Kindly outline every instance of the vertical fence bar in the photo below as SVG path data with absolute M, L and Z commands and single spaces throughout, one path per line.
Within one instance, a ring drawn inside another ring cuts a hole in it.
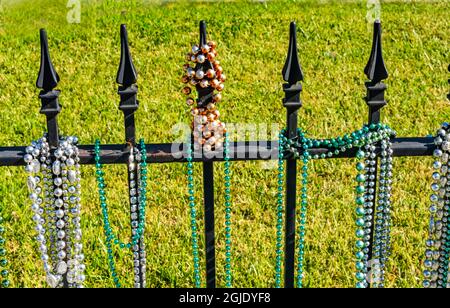
M 291 22 L 290 27 L 290 36 L 288 54 L 282 72 L 283 79 L 288 83 L 283 84 L 283 89 L 285 96 L 282 103 L 287 110 L 287 138 L 298 138 L 297 126 L 298 110 L 302 105 L 300 94 L 302 90 L 302 85 L 298 82 L 303 80 L 303 74 L 301 70 L 298 55 L 296 37 L 296 26 L 295 22 Z M 295 231 L 296 209 L 296 203 L 297 163 L 294 157 L 287 158 L 286 175 L 286 204 L 285 209 L 286 213 L 285 228 L 285 288 L 294 288 L 295 258 Z
M 57 149 L 59 141 L 59 133 L 57 117 L 61 110 L 58 99 L 60 94 L 60 90 L 54 90 L 60 80 L 60 79 L 52 63 L 49 51 L 47 34 L 45 30 L 41 28 L 40 33 L 41 56 L 40 65 L 40 69 L 36 83 L 36 87 L 41 89 L 39 96 L 42 105 L 41 106 L 40 113 L 46 115 L 47 125 L 47 139 L 49 144 L 51 157 L 54 157 L 54 151 Z M 68 288 L 69 284 L 67 278 L 67 272 L 62 275 L 63 288 Z M 67 203 L 64 203 L 61 209 L 66 213 L 68 212 Z M 69 258 L 69 254 L 68 252 L 63 260 L 67 264 Z M 61 240 L 66 242 L 69 239 L 65 236 Z M 53 180 L 59 176 L 53 174 Z
M 122 24 L 120 29 L 121 45 L 121 58 L 116 80 L 119 85 L 118 92 L 120 99 L 119 109 L 123 112 L 124 116 L 125 136 L 126 144 L 126 150 L 129 151 L 136 145 L 135 121 L 134 112 L 138 109 L 139 103 L 137 99 L 137 95 L 138 89 L 136 84 L 137 78 L 137 73 L 135 69 L 129 49 L 128 36 L 126 26 Z M 134 272 L 134 286 L 137 288 L 145 288 L 145 272 L 146 269 L 145 262 L 146 255 L 140 255 L 140 250 L 145 252 L 144 235 L 138 241 L 136 247 L 132 247 L 134 264 L 138 264 L 138 267 L 135 266 L 135 270 L 139 267 L 139 272 Z M 128 169 L 128 184 L 133 178 L 136 182 L 139 176 L 137 166 L 133 170 Z M 140 199 L 140 192 L 137 188 L 135 196 L 138 203 Z M 130 212 L 131 214 L 133 205 L 131 195 L 129 195 L 130 201 Z M 134 236 L 136 228 L 132 226 L 131 228 L 132 236 Z M 138 217 L 138 222 L 141 217 L 140 211 L 136 210 Z
M 215 253 L 215 225 L 214 202 L 214 173 L 213 162 L 203 162 L 203 171 L 204 193 L 205 222 L 205 236 L 206 258 L 206 270 L 207 288 L 216 288 L 216 276 Z
M 212 160 L 207 162 L 203 162 L 203 178 L 204 198 L 205 220 L 205 236 L 206 258 L 206 288 L 216 288 L 216 271 L 215 248 L 215 225 L 214 202 L 214 168 Z M 206 106 L 212 101 L 212 94 L 214 90 L 211 86 L 204 88 L 197 84 L 196 88 L 198 95 L 197 103 L 199 107 Z M 206 25 L 204 21 L 200 21 L 200 32 L 199 47 L 207 43 L 206 34 Z M 195 70 L 201 69 L 205 71 L 210 68 L 214 68 L 208 60 L 203 63 L 197 63 Z
M 382 54 L 381 37 L 381 24 L 378 19 L 374 24 L 373 40 L 371 52 L 369 60 L 364 70 L 364 72 L 369 80 L 365 84 L 367 91 L 366 102 L 369 107 L 369 111 L 368 124 L 376 124 L 380 122 L 380 109 L 384 107 L 387 103 L 384 97 L 384 93 L 387 87 L 382 81 L 388 77 L 388 73 L 385 66 Z M 375 181 L 372 207 L 372 220 L 370 228 L 370 233 L 368 259 L 368 272 L 370 276 L 372 268 L 373 260 L 374 235 L 377 198 L 377 177 L 379 158 L 377 154 L 375 169 L 373 173 L 375 176 L 374 183 Z M 369 276 L 368 279 L 369 287 L 372 283 L 371 279 Z

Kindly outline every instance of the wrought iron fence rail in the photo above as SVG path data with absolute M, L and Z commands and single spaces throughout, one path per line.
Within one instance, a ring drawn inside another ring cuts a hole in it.
M 278 159 L 278 141 L 250 141 L 248 142 L 230 142 L 231 161 L 265 160 Z M 407 137 L 405 138 L 396 138 L 392 140 L 393 156 L 431 156 L 435 147 L 432 137 Z M 183 149 L 183 143 L 158 143 L 146 145 L 149 163 L 167 163 L 186 162 L 183 150 L 172 151 L 172 149 Z M 101 146 L 101 163 L 106 164 L 126 164 L 129 153 L 129 149 L 126 145 L 120 144 L 107 144 Z M 25 146 L 20 146 L 16 147 L 0 147 L 0 166 L 18 166 L 25 165 L 23 158 L 25 154 Z M 95 164 L 94 157 L 94 145 L 80 145 L 79 149 L 80 164 L 86 165 Z M 222 152 L 211 152 L 206 156 L 198 152 L 193 154 L 194 162 L 209 161 L 223 161 L 223 157 Z M 350 158 L 355 157 L 356 149 L 351 149 L 330 158 Z M 328 153 L 329 148 L 313 148 L 309 150 L 311 155 Z M 291 159 L 287 157 L 284 159 Z

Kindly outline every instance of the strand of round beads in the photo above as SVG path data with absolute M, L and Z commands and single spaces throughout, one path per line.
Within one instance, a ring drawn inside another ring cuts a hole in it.
M 78 149 L 76 145 L 78 141 L 76 137 L 61 137 L 57 147 L 54 152 L 54 162 L 50 156 L 50 149 L 45 136 L 26 148 L 24 159 L 26 163 L 26 171 L 30 174 L 27 179 L 27 185 L 30 191 L 31 208 L 34 213 L 33 219 L 36 223 L 35 229 L 38 233 L 37 240 L 40 244 L 39 248 L 44 265 L 47 283 L 54 288 L 64 286 L 63 275 L 67 273 L 67 282 L 69 287 L 81 287 L 85 279 L 82 249 L 81 238 L 82 234 L 79 222 L 79 214 L 81 209 L 80 200 L 80 181 L 78 168 L 79 164 Z M 75 241 L 71 242 L 71 231 Z M 47 226 L 49 232 L 45 231 Z
M 232 214 L 231 205 L 231 180 L 230 173 L 231 175 L 230 166 L 230 153 L 228 135 L 226 131 L 224 134 L 224 164 L 225 168 L 224 173 L 225 174 L 224 179 L 225 191 L 224 195 L 225 201 L 225 234 L 226 240 L 225 248 L 226 252 L 225 261 L 225 269 L 226 287 L 231 288 L 232 286 L 231 258 L 231 212 Z
M 376 148 L 375 143 L 369 143 L 364 146 L 365 152 L 363 151 L 361 156 L 365 157 L 365 162 L 367 166 L 365 179 L 363 183 L 365 188 L 365 201 L 364 205 L 367 215 L 365 218 L 364 225 L 360 225 L 364 232 L 364 246 L 362 250 L 363 256 L 363 261 L 365 265 L 366 274 L 361 280 L 361 276 L 357 274 L 356 278 L 360 284 L 356 283 L 358 288 L 367 288 L 370 281 L 374 286 L 378 283 L 380 267 L 379 261 L 380 257 L 380 230 L 383 217 L 381 213 L 375 213 L 376 191 L 377 161 Z M 370 248 L 372 251 L 372 256 L 376 257 L 372 260 L 368 260 Z M 369 136 L 365 136 L 366 142 L 370 142 Z M 372 226 L 374 222 L 376 226 Z M 372 247 L 370 247 L 371 243 L 372 239 Z
M 450 164 L 450 128 L 448 123 L 444 123 L 443 127 L 447 128 L 446 132 L 445 141 L 448 143 L 442 144 L 442 150 L 446 152 L 444 152 L 441 157 L 442 164 L 447 164 L 447 170 L 446 177 L 441 181 L 441 185 L 445 186 L 445 195 L 446 199 L 444 203 L 443 210 L 442 220 L 444 225 L 442 230 L 445 241 L 444 246 L 443 244 L 442 252 L 444 260 L 443 260 L 442 287 L 450 288 L 450 274 L 449 270 L 450 244 L 450 170 L 449 172 Z
M 58 150 L 65 151 L 62 149 L 57 149 L 55 152 L 55 160 L 52 165 L 52 169 L 53 173 L 51 179 L 53 182 L 53 201 L 55 213 L 55 217 L 52 218 L 56 224 L 56 229 L 54 225 L 49 228 L 55 229 L 56 235 L 56 242 L 54 238 L 50 241 L 56 244 L 56 258 L 54 253 L 52 257 L 52 262 L 58 262 L 57 259 L 63 260 L 67 255 L 67 244 L 70 244 L 70 235 L 65 229 L 65 225 L 69 217 L 69 211 L 68 200 L 63 197 L 64 192 L 61 187 L 61 186 L 64 181 L 61 173 L 62 169 L 66 167 L 66 162 L 67 158 L 62 154 L 58 156 L 56 153 Z M 67 264 L 62 262 L 60 263 L 64 269 L 60 272 L 67 271 Z M 62 279 L 59 283 L 61 287 Z M 56 272 L 59 274 L 57 268 Z
M 365 125 L 363 128 L 349 134 L 346 134 L 342 137 L 327 139 L 312 139 L 306 137 L 306 131 L 298 130 L 303 132 L 303 137 L 298 140 L 294 140 L 286 139 L 285 151 L 288 153 L 293 153 L 297 159 L 300 155 L 300 151 L 303 151 L 303 144 L 307 149 L 314 148 L 328 148 L 328 151 L 324 153 L 311 155 L 311 159 L 316 159 L 336 156 L 337 155 L 353 148 L 360 148 L 366 145 L 378 142 L 382 140 L 382 135 L 395 135 L 395 131 L 392 130 L 386 125 L 380 123 L 376 124 Z
M 132 236 L 138 236 L 137 231 L 139 227 L 146 228 L 139 220 L 139 217 L 145 216 L 144 212 L 146 207 L 141 205 L 146 202 L 145 189 L 146 183 L 143 183 L 142 176 L 146 179 L 146 175 L 140 175 L 145 170 L 141 170 L 141 163 L 142 156 L 137 147 L 132 147 L 130 151 L 128 167 L 129 171 L 129 195 L 131 216 Z M 134 287 L 137 288 L 145 287 L 145 271 L 146 265 L 144 240 L 142 235 L 139 242 L 132 246 L 133 253 L 134 275 Z M 140 147 L 145 151 L 145 147 L 142 140 L 141 141 Z M 141 282 L 141 272 L 143 277 Z
M 299 129 L 298 132 L 301 143 L 302 144 L 303 152 L 300 158 L 302 160 L 301 187 L 300 212 L 299 210 L 298 227 L 299 238 L 298 240 L 297 273 L 297 288 L 303 288 L 304 268 L 304 256 L 305 244 L 306 224 L 308 201 L 308 164 L 311 157 L 308 150 L 310 145 L 307 145 L 307 139 L 301 129 Z
M 31 208 L 34 213 L 33 220 L 36 224 L 35 230 L 36 230 L 38 234 L 36 238 L 40 245 L 39 248 L 47 281 L 51 287 L 56 287 L 62 278 L 55 275 L 49 261 L 50 257 L 52 254 L 47 247 L 46 230 L 46 220 L 40 215 L 44 215 L 44 210 L 42 206 L 43 202 L 41 195 L 43 188 L 42 179 L 45 183 L 45 191 L 44 195 L 48 211 L 53 212 L 52 205 L 53 194 L 50 190 L 49 184 L 51 183 L 51 178 L 47 177 L 49 173 L 43 173 L 43 179 L 38 174 L 42 167 L 44 170 L 50 168 L 51 165 L 49 149 L 46 138 L 43 137 L 37 141 L 33 141 L 31 146 L 27 147 L 24 159 L 27 164 L 25 170 L 30 174 L 27 179 L 27 185 L 30 192 L 29 198 L 32 202 Z M 48 220 L 48 226 L 50 230 L 53 225 L 52 222 Z M 55 238 L 49 237 L 49 241 L 53 242 Z M 53 220 L 49 214 L 48 219 Z M 51 244 L 50 249 L 55 248 Z
M 8 278 L 9 274 L 9 271 L 7 270 L 8 262 L 6 256 L 7 252 L 5 246 L 6 246 L 6 242 L 4 234 L 5 234 L 5 229 L 3 223 L 4 223 L 4 219 L 1 212 L 3 208 L 0 208 L 0 271 L 0 282 L 1 280 L 0 288 L 7 288 L 10 286 L 10 282 Z
M 118 246 L 122 249 L 130 249 L 139 246 L 138 241 L 143 238 L 145 222 L 146 194 L 147 167 L 146 158 L 146 153 L 144 141 L 141 138 L 140 145 L 142 152 L 139 156 L 139 173 L 140 179 L 138 179 L 140 195 L 138 202 L 139 217 L 136 221 L 136 215 L 132 215 L 132 237 L 131 242 L 127 243 L 121 242 L 118 237 L 113 231 L 109 219 L 109 213 L 105 188 L 106 188 L 103 167 L 100 161 L 100 141 L 97 139 L 94 146 L 96 166 L 96 177 L 99 195 L 100 204 L 102 209 L 104 232 L 105 233 L 109 267 L 115 286 L 118 288 L 122 287 L 117 275 L 114 258 L 113 249 L 113 244 Z M 134 251 L 133 255 L 136 262 L 136 254 L 143 262 L 135 263 L 135 274 L 142 269 L 141 263 L 145 263 L 145 252 L 139 251 Z M 136 190 L 135 185 L 129 185 L 130 189 L 129 193 L 130 199 L 136 195 Z M 134 170 L 136 167 L 134 157 L 130 158 L 128 168 Z M 133 147 L 133 151 L 129 152 L 133 155 L 139 151 L 137 148 Z M 135 277 L 135 286 L 140 282 Z M 136 180 L 130 176 L 130 182 Z M 131 205 L 136 204 L 132 202 Z
M 361 159 L 366 158 L 365 165 L 361 163 L 356 166 L 360 173 L 357 177 L 357 213 L 356 218 L 357 232 L 356 250 L 357 287 L 367 287 L 369 281 L 375 280 L 381 283 L 377 285 L 383 287 L 385 264 L 389 255 L 390 243 L 390 197 L 392 170 L 392 151 L 390 141 L 391 136 L 395 136 L 395 132 L 385 125 L 379 123 L 366 125 L 361 129 L 341 137 L 329 139 L 312 139 L 305 137 L 305 132 L 298 130 L 299 140 L 290 140 L 283 136 L 282 138 L 285 143 L 285 152 L 301 158 L 303 162 L 302 171 L 301 206 L 299 224 L 299 231 L 297 281 L 297 286 L 302 288 L 304 247 L 304 237 L 306 226 L 306 213 L 308 202 L 307 198 L 308 166 L 309 160 L 334 156 L 356 147 L 361 149 L 357 152 L 357 157 Z M 380 141 L 382 149 L 379 198 L 379 203 L 377 215 L 377 225 L 374 236 L 378 244 L 373 246 L 376 256 L 375 260 L 368 260 L 369 247 L 370 243 L 373 210 L 375 198 L 376 159 L 375 146 Z M 309 148 L 325 147 L 329 150 L 321 154 L 309 155 Z M 368 277 L 369 262 L 377 264 L 372 277 Z M 363 146 L 367 152 L 362 151 Z
M 448 283 L 448 269 L 450 246 L 449 235 L 450 225 L 448 219 L 450 204 L 450 189 L 449 185 L 450 177 L 449 169 L 450 141 L 449 123 L 444 123 L 438 131 L 434 141 L 436 148 L 433 154 L 435 158 L 435 162 L 433 163 L 434 173 L 432 174 L 433 182 L 431 186 L 432 193 L 430 199 L 432 203 L 429 209 L 430 214 L 429 233 L 429 237 L 426 243 L 427 249 L 425 253 L 426 258 L 424 262 L 425 269 L 423 273 L 424 278 L 423 285 L 426 288 L 441 288 L 450 287 Z
M 106 200 L 106 194 L 104 190 L 105 186 L 103 177 L 104 173 L 102 169 L 103 167 L 100 162 L 100 143 L 97 139 L 94 146 L 95 154 L 96 179 L 98 188 L 100 204 L 102 209 L 103 220 L 103 224 L 106 241 L 107 252 L 108 258 L 108 263 L 111 275 L 113 278 L 114 283 L 117 288 L 121 288 L 121 284 L 118 279 L 115 264 L 114 256 L 112 248 L 113 237 L 109 222 L 109 217 L 107 205 Z
M 366 177 L 364 184 L 366 188 L 365 209 L 368 213 L 368 216 L 364 226 L 364 233 L 365 246 L 362 252 L 364 255 L 363 259 L 369 272 L 361 280 L 361 275 L 356 277 L 362 284 L 357 285 L 357 287 L 367 288 L 370 282 L 376 288 L 381 279 L 381 266 L 380 262 L 381 252 L 381 232 L 384 221 L 384 216 L 380 209 L 375 207 L 376 189 L 377 161 L 376 149 L 375 144 L 371 143 L 366 145 L 365 146 L 365 161 L 368 167 Z M 372 251 L 373 260 L 369 260 L 370 241 L 372 236 L 373 236 Z M 372 221 L 374 221 L 375 225 L 373 231 L 373 235 L 371 233 Z
M 58 250 L 56 246 L 57 240 L 57 232 L 58 230 L 55 226 L 59 218 L 55 214 L 62 215 L 61 211 L 55 210 L 55 204 L 59 207 L 63 205 L 60 200 L 55 203 L 54 193 L 53 165 L 50 156 L 49 149 L 45 143 L 44 144 L 45 149 L 41 149 L 41 161 L 42 163 L 40 169 L 42 177 L 35 177 L 35 181 L 40 184 L 36 187 L 37 192 L 42 191 L 42 186 L 44 189 L 44 195 L 43 202 L 38 212 L 33 204 L 31 209 L 37 214 L 44 213 L 44 207 L 47 218 L 47 226 L 42 223 L 42 226 L 47 227 L 48 233 L 48 239 L 49 245 L 48 249 L 44 244 L 40 246 L 41 253 L 47 254 L 52 262 L 56 264 Z M 33 177 L 28 177 L 28 185 L 31 193 L 32 179 Z M 36 231 L 44 236 L 45 236 L 45 229 L 40 230 L 37 225 Z M 47 280 L 53 281 L 52 276 L 48 275 Z M 34 164 L 34 168 L 36 168 L 38 164 Z M 42 198 L 37 201 L 41 203 Z M 38 240 L 43 238 L 38 236 Z M 33 166 L 33 162 L 29 165 Z M 46 267 L 45 262 L 43 267 Z M 32 152 L 28 153 L 32 155 Z
M 138 155 L 138 162 L 140 162 L 138 165 L 139 170 L 138 174 L 139 184 L 139 196 L 140 200 L 139 205 L 139 215 L 143 216 L 145 223 L 146 209 L 146 203 L 147 199 L 146 195 L 147 183 L 147 153 L 144 140 L 142 138 L 140 141 L 140 152 Z M 139 287 L 146 288 L 146 253 L 144 236 L 142 233 L 140 240 L 140 248 L 139 252 L 140 262 L 140 270 L 142 277 L 142 281 L 140 282 L 140 286 L 136 284 L 135 287 Z M 143 232 L 145 231 L 145 224 L 146 223 L 142 224 Z
M 193 174 L 194 174 L 194 170 L 192 152 L 192 143 L 188 141 L 188 148 L 186 152 L 187 158 L 187 169 L 188 191 L 188 195 L 190 211 L 191 235 L 192 246 L 192 250 L 194 266 L 194 281 L 196 289 L 201 287 L 200 265 L 199 262 L 198 230 L 197 225 L 197 212 L 195 200 L 195 186 Z
M 356 224 L 358 229 L 356 233 L 358 238 L 356 245 L 357 250 L 356 257 L 356 267 L 357 271 L 356 275 L 358 288 L 364 288 L 369 286 L 369 282 L 372 283 L 372 287 L 384 287 L 384 282 L 385 266 L 389 256 L 390 246 L 390 200 L 392 169 L 392 153 L 390 137 L 396 133 L 387 128 L 376 131 L 369 131 L 363 139 L 365 144 L 364 148 L 366 152 L 359 150 L 356 157 L 361 158 L 365 157 L 365 163 L 364 168 L 366 174 L 359 174 L 356 179 L 358 183 L 364 183 L 364 196 L 357 195 L 357 216 L 365 216 L 363 217 L 357 217 Z M 381 142 L 381 161 L 378 194 L 378 200 L 375 213 L 373 212 L 375 197 L 375 187 L 377 156 L 375 152 L 377 142 Z M 373 217 L 375 215 L 375 225 L 373 238 L 372 253 L 373 259 L 368 260 L 368 256 L 370 249 L 371 230 Z M 357 168 L 360 173 L 363 169 L 361 163 L 358 163 Z M 362 194 L 362 187 L 358 186 L 357 193 Z M 364 203 L 363 212 L 359 206 Z M 367 272 L 370 267 L 371 271 Z
M 282 260 L 283 254 L 282 245 L 283 241 L 282 237 L 283 221 L 283 209 L 284 193 L 283 195 L 284 187 L 284 145 L 286 137 L 285 136 L 285 131 L 284 129 L 279 133 L 278 150 L 278 174 L 277 181 L 278 179 L 277 194 L 277 202 L 276 204 L 277 208 L 276 213 L 277 217 L 276 232 L 276 249 L 275 284 L 276 288 L 281 288 L 281 282 Z
M 435 227 L 437 232 L 440 232 L 441 243 L 439 249 L 439 259 L 438 278 L 437 282 L 438 288 L 449 288 L 450 286 L 448 282 L 449 259 L 450 247 L 450 240 L 448 216 L 450 201 L 450 174 L 449 169 L 450 165 L 449 161 L 450 149 L 450 130 L 448 124 L 444 123 L 442 126 L 442 131 L 437 132 L 442 138 L 442 142 L 440 145 L 440 149 L 434 150 L 434 156 L 440 159 L 441 165 L 440 171 L 441 173 L 441 179 L 439 183 L 440 188 L 438 194 L 440 201 L 439 207 L 442 209 L 436 213 Z
M 449 266 L 450 248 L 450 172 L 447 171 L 446 190 L 446 196 L 447 198 L 445 202 L 442 221 L 444 222 L 443 231 L 443 236 L 446 238 L 444 246 L 443 244 L 444 270 L 442 276 L 443 283 L 442 284 L 443 287 L 450 288 L 450 270 Z M 443 161 L 447 160 L 447 170 L 450 168 L 450 158 L 449 160 L 450 152 L 450 146 L 447 146 L 448 150 L 445 157 Z M 448 141 L 450 141 L 450 135 L 448 132 L 447 137 Z
M 138 184 L 139 179 L 136 179 L 136 175 L 135 171 L 139 169 L 137 162 L 137 149 L 134 147 L 130 147 L 130 154 L 128 158 L 129 184 L 129 192 L 128 190 L 130 205 L 130 212 L 131 210 L 130 219 L 131 227 L 133 236 L 136 234 L 139 222 L 138 221 L 139 217 L 138 208 L 138 200 L 139 196 L 138 191 L 136 188 Z M 140 248 L 137 242 L 131 248 L 133 252 L 134 280 L 134 284 L 135 288 L 140 288 L 140 258 L 139 254 Z
M 386 264 L 390 255 L 391 246 L 390 245 L 391 241 L 390 237 L 391 215 L 391 202 L 392 166 L 392 153 L 391 144 L 389 138 L 385 138 L 381 140 L 381 147 L 380 172 L 378 194 L 377 219 L 379 214 L 382 221 L 379 229 L 376 228 L 377 236 L 379 238 L 380 252 L 380 274 L 378 287 L 383 288 L 385 280 L 385 272 Z M 378 246 L 378 243 L 374 244 Z
M 376 184 L 375 180 L 377 173 L 377 157 L 375 144 L 369 143 L 364 146 L 364 151 L 361 150 L 357 155 L 358 158 L 364 157 L 366 166 L 365 171 L 366 172 L 363 184 L 365 188 L 364 204 L 364 208 L 367 214 L 364 219 L 364 224 L 357 224 L 357 227 L 361 228 L 364 232 L 363 239 L 364 244 L 359 255 L 356 253 L 357 262 L 364 262 L 364 271 L 356 274 L 357 282 L 356 288 L 367 288 L 370 281 L 374 286 L 378 283 L 380 267 L 379 261 L 380 257 L 380 232 L 377 231 L 380 230 L 383 216 L 380 217 L 381 213 L 375 213 Z M 370 242 L 373 235 L 372 256 L 376 256 L 374 260 L 369 260 Z M 373 234 L 371 234 L 373 221 L 375 224 Z
M 358 288 L 363 288 L 367 287 L 367 283 L 366 279 L 368 270 L 367 266 L 368 256 L 365 252 L 365 249 L 369 247 L 370 234 L 365 227 L 370 227 L 372 219 L 371 212 L 372 212 L 373 188 L 368 185 L 370 181 L 365 181 L 375 169 L 371 163 L 370 156 L 369 151 L 365 154 L 360 149 L 357 153 L 357 158 L 362 158 L 366 157 L 365 163 L 359 162 L 355 165 L 358 172 L 356 179 L 356 208 L 355 212 L 356 236 L 357 239 L 355 244 L 356 250 L 355 256 L 356 260 L 355 266 L 356 268 L 356 277 L 357 281 L 356 286 Z M 371 146 L 369 145 L 365 149 L 370 150 Z
M 73 137 L 69 137 L 61 142 L 61 146 L 55 151 L 55 156 L 65 162 L 61 166 L 61 177 L 53 180 L 54 184 L 62 189 L 62 198 L 64 206 L 64 219 L 56 220 L 56 225 L 59 230 L 63 230 L 65 234 L 64 242 L 60 240 L 56 243 L 56 247 L 61 251 L 57 254 L 60 259 L 66 257 L 68 260 L 67 265 L 61 262 L 58 266 L 66 267 L 67 273 L 67 281 L 70 287 L 81 287 L 86 278 L 84 274 L 85 266 L 83 263 L 84 257 L 82 250 L 81 209 L 81 186 L 80 167 L 79 162 L 80 160 L 78 147 L 72 145 L 78 141 Z

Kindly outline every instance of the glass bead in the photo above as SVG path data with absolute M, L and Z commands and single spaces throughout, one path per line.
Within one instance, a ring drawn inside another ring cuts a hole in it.
M 361 270 L 365 269 L 365 266 L 363 262 L 356 262 L 356 269 L 361 271 Z
M 357 241 L 356 242 L 356 247 L 359 248 L 363 248 L 365 246 L 363 241 L 359 240 Z
M 357 280 L 361 281 L 365 279 L 365 274 L 361 272 L 357 272 L 356 275 Z
M 365 233 L 364 230 L 360 229 L 359 228 L 356 232 L 356 236 L 359 238 L 360 238 L 364 237 Z
M 364 182 L 366 179 L 364 175 L 362 174 L 358 174 L 356 178 L 356 181 L 359 182 Z
M 365 212 L 364 208 L 360 207 L 359 206 L 356 210 L 356 214 L 360 216 L 365 214 Z
M 358 150 L 356 154 L 356 157 L 360 159 L 364 158 L 365 156 L 365 155 L 364 151 L 360 150 Z
M 435 161 L 433 164 L 433 168 L 435 169 L 439 169 L 443 166 L 442 165 L 440 161 Z
M 356 192 L 359 193 L 363 193 L 365 190 L 364 186 L 360 185 L 359 184 L 356 188 Z
M 366 224 L 365 223 L 364 219 L 360 218 L 356 220 L 356 225 L 360 227 L 362 227 Z

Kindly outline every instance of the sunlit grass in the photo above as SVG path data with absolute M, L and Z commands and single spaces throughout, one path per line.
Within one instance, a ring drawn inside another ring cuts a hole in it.
M 183 3 L 138 1 L 83 1 L 81 24 L 67 24 L 66 19 L 66 0 L 38 0 L 4 6 L 0 21 L 0 145 L 25 145 L 40 137 L 45 129 L 45 119 L 39 112 L 38 90 L 34 86 L 39 64 L 39 27 L 47 28 L 53 62 L 60 76 L 62 112 L 58 118 L 63 133 L 77 135 L 83 144 L 92 144 L 95 138 L 101 138 L 102 143 L 123 143 L 123 116 L 118 109 L 115 76 L 119 61 L 119 24 L 127 23 L 133 58 L 139 73 L 139 91 L 140 107 L 136 114 L 137 134 L 148 142 L 171 142 L 174 138 L 170 129 L 177 122 L 189 123 L 189 116 L 179 89 L 184 54 L 198 38 L 198 20 L 206 20 L 210 37 L 218 42 L 219 58 L 228 77 L 220 110 L 226 123 L 285 123 L 285 111 L 282 105 L 281 71 L 287 48 L 289 21 L 297 20 L 299 52 L 305 77 L 299 123 L 315 137 L 338 136 L 361 127 L 367 116 L 363 69 L 369 55 L 372 35 L 366 23 L 366 1 L 342 4 L 337 1 L 302 1 Z M 382 110 L 382 120 L 396 130 L 399 136 L 423 136 L 433 133 L 440 123 L 450 118 L 450 106 L 446 99 L 449 56 L 448 1 L 420 2 L 404 3 L 393 2 L 382 6 L 384 56 L 390 77 L 386 80 L 388 105 Z M 353 287 L 354 204 L 353 179 L 355 173 L 353 160 L 331 160 L 312 162 L 309 217 L 306 244 L 306 287 Z M 258 161 L 232 163 L 234 285 L 238 287 L 265 287 L 274 286 L 276 202 L 276 171 L 263 169 Z M 148 263 L 147 269 L 148 285 L 152 287 L 193 287 L 185 166 L 178 164 L 150 165 L 146 236 Z M 393 253 L 388 269 L 387 286 L 392 287 L 418 287 L 427 226 L 428 190 L 431 158 L 409 158 L 394 160 L 393 211 Z M 22 167 L 0 168 L 0 202 L 6 221 L 12 287 L 45 287 L 41 262 L 38 256 Z M 88 287 L 113 287 L 109 277 L 100 208 L 97 199 L 93 166 L 83 166 L 83 239 L 86 257 Z M 126 172 L 125 166 L 108 166 L 106 178 L 112 221 L 121 237 L 129 238 Z M 217 163 L 216 171 L 218 266 L 219 287 L 224 285 L 224 219 L 222 165 Z M 118 271 L 124 285 L 131 286 L 131 254 L 121 252 Z M 196 178 L 198 197 L 201 201 L 201 168 L 197 166 Z

